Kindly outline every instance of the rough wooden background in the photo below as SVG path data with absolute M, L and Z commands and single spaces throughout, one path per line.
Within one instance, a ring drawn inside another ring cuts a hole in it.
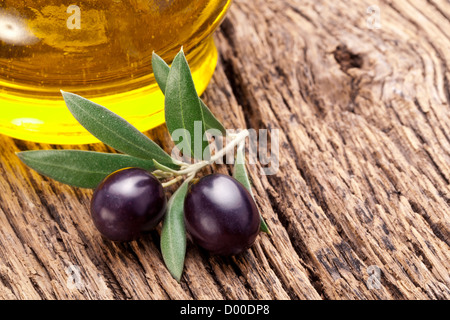
M 450 167 L 450 3 L 444 0 L 376 1 L 236 0 L 216 36 L 220 57 L 216 73 L 204 97 L 209 106 L 229 128 L 280 129 L 280 170 L 276 176 L 260 176 L 258 166 L 249 167 L 258 204 L 273 233 L 271 237 L 261 234 L 251 251 L 233 258 L 212 257 L 189 243 L 184 275 L 180 284 L 173 280 L 164 267 L 159 248 L 159 230 L 130 244 L 115 244 L 102 239 L 92 225 L 88 211 L 91 191 L 68 187 L 40 176 L 20 163 L 13 152 L 20 150 L 53 148 L 0 136 L 0 299 L 23 299 L 433 299 L 450 299 L 449 259 Z M 370 290 L 367 285 L 371 265 L 381 270 L 381 287 Z M 148 133 L 164 146 L 170 147 L 166 129 L 162 127 Z M 77 275 L 75 265 L 79 267 L 80 287 L 66 286 Z M 380 25 L 374 24 L 376 16 L 368 14 L 379 6 Z M 105 151 L 103 144 L 82 147 Z M 222 166 L 217 169 L 225 173 L 229 168 Z

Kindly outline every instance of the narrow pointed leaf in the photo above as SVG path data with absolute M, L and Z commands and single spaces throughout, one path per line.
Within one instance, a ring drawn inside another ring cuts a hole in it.
M 167 79 L 165 95 L 165 116 L 166 124 L 173 138 L 175 131 L 180 129 L 184 141 L 190 142 L 190 151 L 194 159 L 202 160 L 204 151 L 209 150 L 208 141 L 204 141 L 205 123 L 203 112 L 195 87 L 189 67 L 182 50 L 175 58 L 173 62 Z
M 165 93 L 167 80 L 170 70 L 169 65 L 160 57 L 155 53 L 153 53 L 152 60 L 152 65 L 155 78 L 162 92 Z M 215 117 L 211 111 L 201 99 L 199 98 L 204 117 L 205 125 L 206 130 L 212 129 L 216 129 L 220 131 L 224 135 L 226 134 L 226 130 L 219 120 Z
M 77 150 L 37 150 L 35 151 L 26 151 L 17 153 L 17 155 L 25 164 L 39 173 L 58 181 L 72 186 L 86 188 L 96 188 L 99 183 L 108 175 L 117 170 L 128 167 L 137 167 L 151 171 L 155 168 L 152 160 L 146 160 L 122 154 L 105 153 Z
M 150 160 L 154 159 L 163 164 L 173 168 L 178 167 L 173 163 L 172 159 L 163 149 L 124 119 L 102 106 L 82 97 L 72 93 L 62 91 L 62 95 L 69 110 L 82 126 L 101 141 L 115 149 L 132 156 Z
M 233 177 L 243 185 L 249 192 L 253 198 L 254 198 L 250 182 L 245 165 L 245 157 L 244 148 L 238 147 L 236 155 L 236 159 L 233 170 Z M 270 231 L 266 223 L 260 214 L 260 219 L 261 221 L 260 226 L 260 230 L 266 233 L 270 234 Z
M 172 196 L 169 201 L 166 216 L 165 216 L 161 233 L 161 251 L 166 266 L 173 277 L 178 281 L 180 281 L 184 265 L 186 246 L 186 233 L 184 221 L 184 202 L 186 194 L 187 194 L 189 181 L 185 179 L 185 181 Z
M 215 117 L 211 111 L 201 99 L 199 97 L 201 105 L 201 106 L 203 110 L 204 117 L 206 130 L 212 129 L 216 129 L 220 131 L 223 135 L 226 135 L 226 130 L 222 123 Z
M 260 230 L 263 232 L 269 234 L 267 235 L 271 235 L 270 229 L 269 228 L 262 216 L 260 214 Z
M 167 80 L 170 70 L 170 66 L 158 55 L 154 52 L 153 51 L 152 58 L 152 65 L 153 73 L 155 77 L 155 79 L 163 94 L 165 93 Z

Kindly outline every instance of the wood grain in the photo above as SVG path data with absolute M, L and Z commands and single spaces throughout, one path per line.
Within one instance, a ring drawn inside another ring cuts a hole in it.
M 279 129 L 280 165 L 277 175 L 260 175 L 261 165 L 249 166 L 257 202 L 272 232 L 272 237 L 262 233 L 253 247 L 242 255 L 228 258 L 212 257 L 189 242 L 185 270 L 181 283 L 177 283 L 165 269 L 159 248 L 159 229 L 137 241 L 127 244 L 115 244 L 101 238 L 92 225 L 88 211 L 92 191 L 68 187 L 43 177 L 22 165 L 13 152 L 22 150 L 62 147 L 31 143 L 0 136 L 0 299 L 450 299 L 449 257 L 450 197 L 450 3 L 443 0 L 378 1 L 236 0 L 216 36 L 220 59 L 215 75 L 204 97 L 214 113 L 230 128 Z M 168 150 L 172 147 L 163 125 L 147 134 Z M 370 265 L 381 270 L 381 287 L 372 290 L 367 285 Z M 381 29 L 372 29 L 368 7 L 379 6 Z M 81 284 L 78 288 L 66 284 L 74 274 L 70 266 L 79 266 Z M 112 152 L 100 143 L 73 148 Z M 216 166 L 215 170 L 229 174 L 229 166 Z

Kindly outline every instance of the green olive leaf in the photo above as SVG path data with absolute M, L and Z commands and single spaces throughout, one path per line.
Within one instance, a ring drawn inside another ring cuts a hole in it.
M 166 90 L 167 79 L 170 71 L 169 65 L 159 56 L 155 53 L 153 53 L 152 58 L 152 66 L 154 75 L 157 83 L 164 94 Z M 202 110 L 205 123 L 205 130 L 216 129 L 220 131 L 224 135 L 226 135 L 226 130 L 222 123 L 218 120 L 204 102 L 199 98 L 201 105 Z
M 186 248 L 186 233 L 184 221 L 184 201 L 188 190 L 189 180 L 191 179 L 186 179 L 180 187 L 175 192 L 169 200 L 165 217 L 163 223 L 161 234 L 161 252 L 166 266 L 173 277 L 179 282 L 183 271 Z
M 28 151 L 18 152 L 17 155 L 25 164 L 39 173 L 58 181 L 72 186 L 84 188 L 96 188 L 101 181 L 108 175 L 117 170 L 128 167 L 136 167 L 151 171 L 155 168 L 152 160 L 146 160 L 122 154 L 106 153 L 77 150 L 37 150 L 33 151 Z
M 134 157 L 151 160 L 154 159 L 160 163 L 172 168 L 177 168 L 172 159 L 163 149 L 124 119 L 104 107 L 73 93 L 65 92 L 61 91 L 67 107 L 80 124 L 92 134 L 101 141 L 115 149 Z
M 165 119 L 167 127 L 174 141 L 175 141 L 175 135 L 179 135 L 186 142 L 191 155 L 194 159 L 203 160 L 205 154 L 209 149 L 209 144 L 204 138 L 206 130 L 203 112 L 187 61 L 182 49 L 175 57 L 167 79 L 165 95 Z M 210 155 L 206 154 L 204 158 L 208 159 Z
M 237 150 L 235 163 L 233 169 L 233 177 L 238 181 L 249 191 L 250 195 L 254 198 L 251 185 L 247 171 L 245 165 L 245 152 L 243 147 L 238 147 Z M 270 231 L 268 227 L 261 214 L 260 215 L 260 219 L 261 221 L 260 226 L 260 230 L 270 235 Z
M 158 55 L 154 52 L 153 51 L 152 58 L 152 65 L 153 73 L 155 77 L 155 79 L 159 87 L 163 94 L 165 94 L 166 88 L 167 80 L 170 70 L 170 66 Z

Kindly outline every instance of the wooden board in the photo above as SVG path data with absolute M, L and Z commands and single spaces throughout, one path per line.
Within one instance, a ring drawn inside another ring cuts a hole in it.
M 262 176 L 259 165 L 249 167 L 257 203 L 272 232 L 272 237 L 262 233 L 251 250 L 239 256 L 228 258 L 212 257 L 189 242 L 185 271 L 181 283 L 177 283 L 165 269 L 159 248 L 159 229 L 130 244 L 115 244 L 103 239 L 93 227 L 88 210 L 92 191 L 72 188 L 43 177 L 22 165 L 13 152 L 21 150 L 59 148 L 55 146 L 30 143 L 0 136 L 0 299 L 450 299 L 449 259 L 450 167 L 450 2 L 443 0 L 378 1 L 236 0 L 216 36 L 220 59 L 214 78 L 204 96 L 206 102 L 228 128 L 279 129 L 280 165 L 277 175 Z M 147 133 L 169 151 L 171 147 L 165 126 Z M 79 149 L 111 151 L 101 144 L 92 144 Z M 230 167 L 219 166 L 215 170 L 229 174 Z M 378 269 L 381 283 L 372 282 Z

